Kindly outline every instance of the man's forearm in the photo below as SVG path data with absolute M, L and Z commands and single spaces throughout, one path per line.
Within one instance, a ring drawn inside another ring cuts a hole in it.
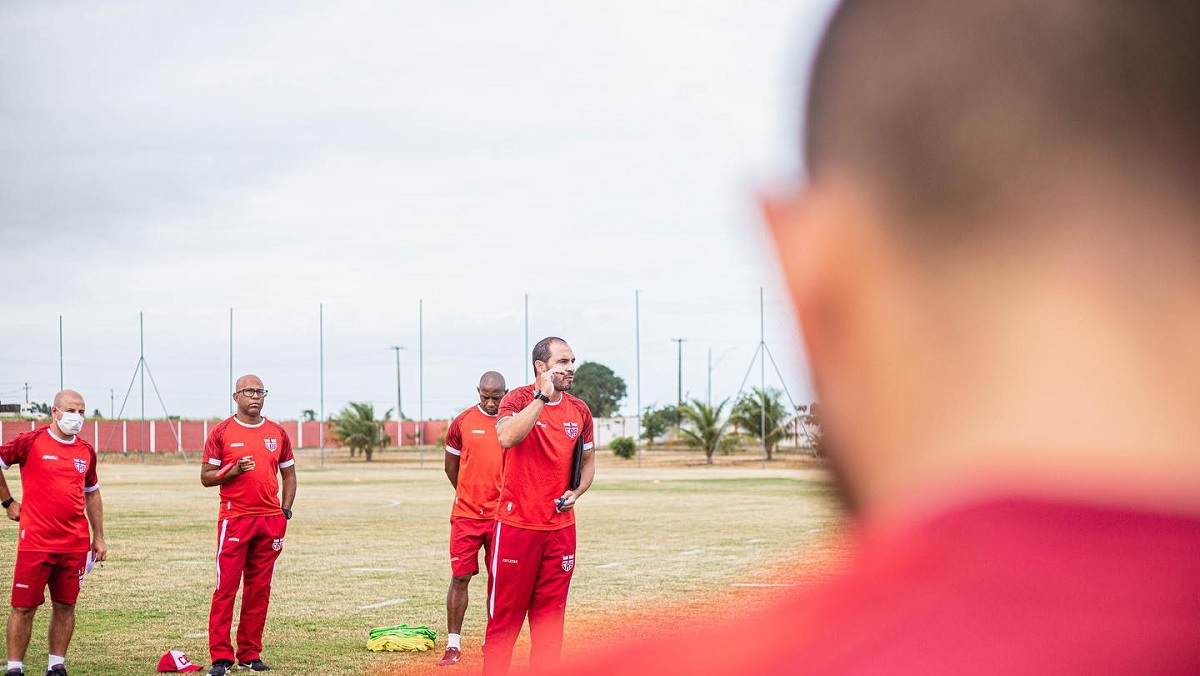
M 6 501 L 13 497 L 7 483 L 2 472 L 0 472 L 0 501 Z
M 444 463 L 445 472 L 448 479 L 454 488 L 457 489 L 457 480 L 459 472 L 461 459 L 460 456 L 447 452 Z
M 497 427 L 497 436 L 502 447 L 506 449 L 510 448 L 521 442 L 531 431 L 544 405 L 540 399 L 535 399 L 518 413 L 498 422 Z
M 98 490 L 86 494 L 85 503 L 85 512 L 93 533 L 93 538 L 104 539 L 103 520 L 103 511 L 102 500 Z
M 294 472 L 287 476 L 283 476 L 283 487 L 281 505 L 281 509 L 291 509 L 296 495 L 297 487 L 297 481 Z
M 579 487 L 573 491 L 577 498 L 587 491 L 590 487 L 593 481 L 595 472 L 595 451 L 585 451 L 583 454 L 583 466 L 581 472 L 581 479 Z

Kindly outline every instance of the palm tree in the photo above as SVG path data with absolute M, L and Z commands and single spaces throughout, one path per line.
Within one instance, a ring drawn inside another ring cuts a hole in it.
M 734 442 L 734 438 L 724 435 L 729 421 L 722 421 L 723 411 L 729 399 L 725 399 L 713 407 L 697 399 L 693 399 L 678 409 L 682 417 L 689 425 L 679 430 L 687 445 L 703 449 L 706 455 L 707 464 L 711 466 L 715 450 L 728 448 Z
M 304 409 L 301 414 L 303 421 L 308 422 L 313 422 L 316 420 L 317 414 L 315 410 L 311 409 Z
M 772 388 L 765 391 L 756 388 L 744 395 L 738 400 L 732 409 L 729 422 L 745 433 L 762 442 L 765 436 L 766 455 L 768 460 L 773 459 L 773 453 L 779 442 L 786 437 L 794 420 L 794 416 L 781 400 L 781 392 Z
M 382 421 L 376 421 L 373 404 L 350 402 L 331 422 L 330 433 L 350 449 L 351 457 L 358 451 L 363 451 L 366 461 L 371 461 L 374 451 L 383 449 L 391 441 L 384 428 L 384 421 L 389 420 L 393 411 L 389 409 L 384 415 Z

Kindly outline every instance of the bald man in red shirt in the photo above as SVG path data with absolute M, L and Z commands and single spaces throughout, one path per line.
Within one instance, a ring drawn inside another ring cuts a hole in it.
M 235 657 L 238 669 L 265 671 L 271 669 L 261 660 L 262 640 L 276 559 L 281 554 L 297 486 L 294 458 L 289 436 L 282 427 L 260 415 L 267 392 L 258 376 L 246 375 L 238 379 L 233 397 L 237 407 L 236 414 L 213 428 L 206 443 L 201 471 L 201 485 L 220 487 L 217 553 L 217 585 L 212 597 L 208 637 L 213 664 L 209 676 L 223 676 L 233 670 Z M 242 594 L 236 653 L 230 639 L 233 605 L 240 585 Z
M 18 436 L 0 448 L 0 465 L 4 470 L 20 465 L 23 501 L 16 501 L 0 473 L 0 504 L 5 508 L 8 518 L 19 523 L 17 552 L 11 599 L 12 610 L 7 625 L 7 676 L 24 676 L 24 657 L 29 643 L 36 609 L 45 601 L 44 591 L 49 588 L 52 607 L 49 630 L 49 654 L 46 674 L 66 676 L 65 657 L 75 627 L 75 605 L 90 561 L 104 561 L 108 553 L 103 530 L 103 511 L 96 468 L 96 454 L 93 446 L 80 435 L 87 409 L 80 393 L 65 389 L 55 395 L 50 424 Z

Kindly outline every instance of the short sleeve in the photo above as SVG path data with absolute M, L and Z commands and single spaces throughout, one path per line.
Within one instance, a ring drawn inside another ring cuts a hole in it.
M 295 459 L 290 437 L 282 426 L 279 427 L 281 441 L 281 445 L 279 459 L 279 468 L 285 468 L 290 467 L 295 465 Z
M 499 418 L 505 418 L 515 415 L 523 410 L 532 400 L 532 392 L 525 388 L 521 388 L 511 391 L 505 395 L 501 402 L 499 410 Z
M 450 424 L 447 430 L 445 440 L 445 448 L 446 452 L 456 456 L 460 456 L 462 451 L 462 438 L 461 427 L 462 415 L 454 419 Z
M 24 463 L 28 455 L 28 451 L 36 432 L 26 432 L 14 438 L 7 444 L 0 446 L 0 465 L 4 469 L 8 469 L 13 466 Z
M 97 470 L 97 457 L 94 448 L 89 447 L 91 459 L 85 477 L 84 491 L 89 493 L 99 489 L 99 482 Z
M 223 459 L 222 426 L 217 426 L 210 432 L 205 444 L 204 449 L 203 462 L 217 466 L 221 466 Z
M 583 450 L 588 451 L 594 449 L 594 431 L 593 418 L 589 408 L 586 403 L 580 402 L 582 421 L 581 437 L 583 441 Z

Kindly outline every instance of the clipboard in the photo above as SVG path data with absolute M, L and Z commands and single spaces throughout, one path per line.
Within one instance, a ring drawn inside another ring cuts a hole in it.
M 584 447 L 582 432 L 576 438 L 573 453 L 568 489 L 573 490 L 578 489 L 581 483 Z

